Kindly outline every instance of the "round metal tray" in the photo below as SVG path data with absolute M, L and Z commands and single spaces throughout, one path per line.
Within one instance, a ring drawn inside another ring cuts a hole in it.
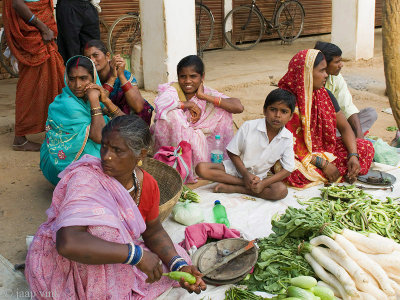
M 359 176 L 358 177 L 357 179 L 361 182 L 372 185 L 385 186 L 389 186 L 393 185 L 396 181 L 396 177 L 388 173 L 379 171 L 371 170 L 369 170 L 367 174 Z

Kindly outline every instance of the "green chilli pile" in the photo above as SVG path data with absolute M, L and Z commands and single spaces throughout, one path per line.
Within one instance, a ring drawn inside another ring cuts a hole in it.
M 369 232 L 375 233 L 390 238 L 400 243 L 400 208 L 399 203 L 394 201 L 395 199 L 388 197 L 384 200 L 376 199 L 371 195 L 359 189 L 352 185 L 348 186 L 341 186 L 333 185 L 321 189 L 321 197 L 314 197 L 305 201 L 297 200 L 301 205 L 308 205 L 306 211 L 319 212 L 324 218 L 325 222 L 329 223 L 331 227 L 335 227 L 341 229 L 345 228 L 356 231 Z

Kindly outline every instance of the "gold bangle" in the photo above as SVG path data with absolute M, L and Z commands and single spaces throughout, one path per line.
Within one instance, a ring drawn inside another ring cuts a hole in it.
M 91 108 L 91 110 L 94 110 L 101 109 L 100 105 L 99 107 Z
M 94 116 L 100 115 L 104 115 L 101 113 L 95 113 L 90 115 L 93 117 Z
M 111 111 L 110 114 L 113 115 L 118 111 L 119 107 L 118 106 L 114 109 L 116 110 Z
M 220 97 L 219 96 L 218 107 L 220 107 L 221 102 L 222 98 Z

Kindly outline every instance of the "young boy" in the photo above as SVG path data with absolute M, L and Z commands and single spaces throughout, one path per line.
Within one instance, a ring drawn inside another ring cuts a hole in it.
M 203 178 L 221 183 L 215 187 L 215 192 L 250 194 L 254 196 L 269 200 L 276 200 L 283 199 L 287 194 L 287 186 L 281 182 L 284 178 L 288 177 L 295 167 L 293 145 L 293 136 L 291 132 L 285 128 L 286 123 L 291 119 L 295 108 L 296 99 L 294 95 L 287 91 L 280 89 L 275 89 L 266 98 L 263 111 L 265 118 L 247 121 L 242 125 L 232 140 L 226 148 L 230 159 L 220 164 L 201 162 L 196 167 L 196 173 Z M 279 159 L 282 169 L 272 176 L 267 176 L 270 169 Z

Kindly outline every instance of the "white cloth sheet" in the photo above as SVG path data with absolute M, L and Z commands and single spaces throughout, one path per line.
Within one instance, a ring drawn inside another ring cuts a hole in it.
M 284 199 L 277 201 L 268 201 L 258 198 L 254 201 L 245 199 L 242 194 L 234 194 L 212 193 L 213 189 L 216 184 L 214 183 L 199 188 L 195 190 L 200 196 L 202 201 L 199 205 L 199 209 L 202 209 L 205 217 L 205 222 L 213 222 L 212 206 L 215 200 L 220 200 L 225 207 L 232 228 L 238 229 L 248 240 L 265 237 L 271 233 L 271 219 L 274 214 L 284 212 L 288 206 L 301 207 L 297 202 L 297 197 L 304 200 L 315 196 L 319 196 L 322 185 L 313 187 L 302 191 L 289 188 L 288 196 Z M 217 300 L 224 299 L 225 290 L 229 289 L 231 285 L 226 285 L 217 287 L 209 285 L 207 290 L 199 295 L 191 294 L 180 288 L 174 288 L 157 298 L 161 300 L 172 299 L 178 299 L 182 300 L 191 299 L 210 299 Z M 380 199 L 384 199 L 387 197 L 395 197 L 400 195 L 400 168 L 395 168 L 388 166 L 392 169 L 388 172 L 397 177 L 393 192 L 389 190 L 365 190 L 369 193 Z M 184 237 L 185 226 L 176 223 L 171 216 L 163 222 L 163 226 L 170 236 L 174 243 L 182 241 Z M 380 168 L 384 169 L 380 163 Z M 356 182 L 357 185 L 362 183 Z

